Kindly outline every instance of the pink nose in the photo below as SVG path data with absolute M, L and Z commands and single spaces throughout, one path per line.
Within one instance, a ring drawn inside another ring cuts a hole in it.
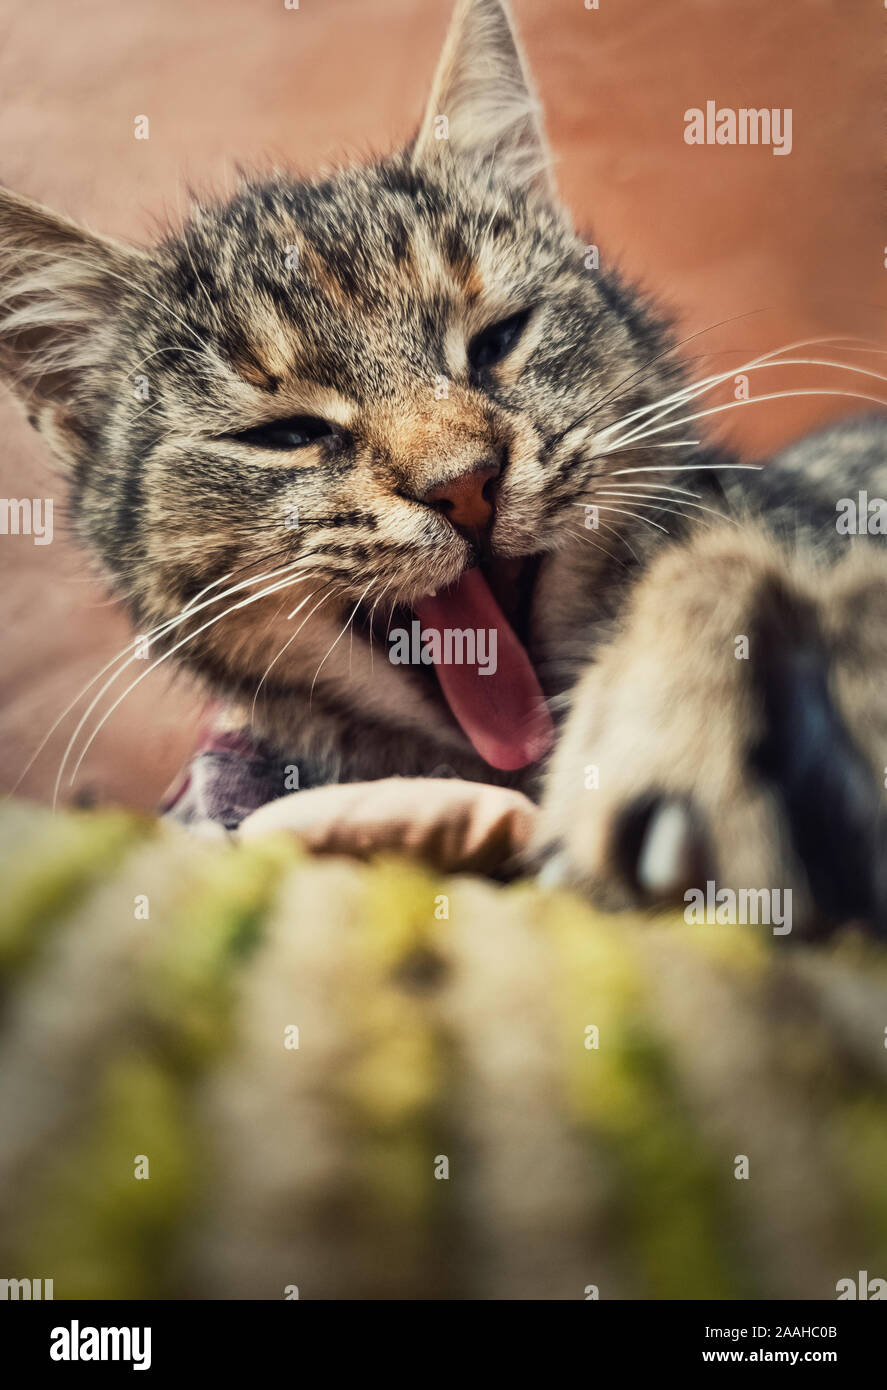
M 493 514 L 493 483 L 500 471 L 498 465 L 490 465 L 460 475 L 432 487 L 422 496 L 421 500 L 443 512 L 455 527 L 473 529 L 489 527 Z

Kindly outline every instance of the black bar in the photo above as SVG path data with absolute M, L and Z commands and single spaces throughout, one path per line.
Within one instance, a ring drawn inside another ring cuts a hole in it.
M 781 1366 L 789 1370 L 816 1364 L 838 1372 L 845 1383 L 847 1374 L 879 1365 L 887 1322 L 878 1300 L 768 1303 L 584 1301 L 582 1309 L 561 1303 L 457 1305 L 300 1302 L 16 1302 L 0 1311 L 0 1329 L 5 1363 L 63 1380 L 73 1375 L 136 1374 L 132 1360 L 151 1361 L 140 1373 L 159 1374 L 193 1370 L 230 1377 L 276 1367 L 302 1376 L 318 1355 L 326 1370 L 336 1370 L 346 1348 L 362 1358 L 384 1356 L 394 1381 L 439 1375 L 449 1358 L 464 1376 L 466 1349 L 459 1334 L 485 1337 L 487 1366 L 495 1364 L 497 1382 L 512 1359 L 527 1374 L 526 1353 L 537 1345 L 548 1361 L 547 1381 L 568 1349 L 579 1352 L 587 1369 L 617 1366 L 627 1372 L 654 1370 L 660 1374 L 691 1368 L 718 1373 L 723 1367 Z M 107 1360 L 53 1359 L 50 1352 L 101 1350 L 101 1329 L 138 1329 L 137 1339 L 105 1337 Z M 562 1341 L 537 1343 L 539 1337 L 552 1331 Z M 380 1375 L 380 1367 L 364 1360 L 365 1372 Z M 128 1348 L 131 1360 L 112 1359 L 115 1343 L 121 1358 Z M 417 1361 L 415 1342 L 424 1350 Z M 150 1328 L 150 1349 L 143 1335 Z

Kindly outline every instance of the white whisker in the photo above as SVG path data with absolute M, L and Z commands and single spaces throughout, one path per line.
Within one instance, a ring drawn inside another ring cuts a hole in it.
M 374 602 L 370 610 L 368 622 L 370 655 L 371 671 L 374 670 L 374 636 L 373 621 L 375 612 L 380 602 L 391 586 L 394 581 L 391 578 L 381 591 Z
M 637 466 L 624 469 L 614 470 L 609 476 L 613 478 L 631 474 L 654 472 L 664 472 L 687 471 L 695 473 L 705 471 L 761 471 L 763 464 L 744 464 L 698 465 L 692 464 L 690 465 L 675 465 Z
M 356 614 L 365 596 L 373 586 L 376 580 L 371 580 L 360 595 L 349 617 L 318 666 L 311 684 L 309 695 L 309 709 L 314 689 L 321 669 L 344 634 L 348 629 Z
M 618 564 L 625 565 L 625 561 L 620 559 L 604 546 L 593 540 L 589 532 L 590 528 L 580 528 L 573 533 L 588 543 L 594 548 L 611 560 Z
M 600 510 L 630 516 L 666 533 L 669 534 L 667 528 L 651 520 L 651 519 L 630 511 L 608 505 L 597 504 Z M 575 503 L 571 505 L 581 506 L 594 505 L 595 504 Z
M 681 494 L 691 497 L 698 498 L 701 494 L 687 489 L 663 483 L 657 481 L 649 483 L 643 482 L 633 483 L 629 482 L 625 483 L 620 483 L 619 486 L 626 489 L 636 489 L 653 486 L 662 491 Z M 609 482 L 609 479 L 602 479 L 602 482 Z
M 680 514 L 680 508 L 688 507 L 709 513 L 730 524 L 737 525 L 735 519 L 727 516 L 719 510 L 697 502 L 669 496 L 663 497 L 653 494 L 643 494 L 635 492 L 608 491 L 592 495 L 609 496 L 629 500 L 648 501 L 662 504 L 669 503 L 675 504 L 670 507 L 664 507 L 664 510 L 676 511 Z
M 685 439 L 677 441 L 663 442 L 647 446 L 648 449 L 662 449 L 683 448 L 689 446 L 696 446 L 703 442 L 698 439 Z M 608 448 L 602 452 L 607 457 L 620 452 L 636 452 L 634 449 L 628 448 L 623 449 L 619 448 Z
M 106 663 L 80 690 L 55 720 L 29 759 L 8 795 L 13 795 L 36 761 L 56 731 L 81 700 L 104 675 L 119 661 L 136 648 L 140 641 L 150 641 L 167 627 L 172 620 L 166 622 L 142 638 L 136 637 Z M 204 587 L 190 602 L 193 605 L 204 595 L 214 588 L 230 579 L 232 571 Z M 189 614 L 190 604 L 181 613 L 181 621 Z M 122 674 L 123 666 L 117 674 Z
M 865 375 L 887 382 L 887 376 L 870 370 L 830 360 L 812 358 L 786 358 L 781 355 L 803 347 L 834 341 L 828 338 L 803 340 L 760 355 L 728 371 L 717 373 L 693 383 L 651 405 L 642 407 L 601 430 L 597 438 L 602 438 L 615 429 L 648 415 L 652 416 L 645 425 L 668 414 L 736 376 L 756 371 L 791 365 L 816 365 Z M 618 441 L 623 445 L 634 440 L 634 431 Z M 700 416 L 688 416 L 684 424 Z
M 629 542 L 624 533 L 620 531 L 617 527 L 599 519 L 599 527 L 602 527 L 620 543 L 627 548 L 636 562 L 639 563 L 639 558 L 636 552 Z M 619 562 L 618 557 L 613 557 L 620 563 L 625 564 L 625 560 Z
M 724 403 L 689 416 L 688 420 L 696 420 L 753 404 L 777 400 L 799 398 L 809 396 L 819 397 L 832 396 L 862 401 L 887 407 L 887 401 L 866 394 L 825 389 L 800 389 L 789 391 L 777 392 Z M 632 435 L 630 442 L 635 445 L 650 436 L 682 425 L 687 422 L 682 420 L 658 426 L 645 433 Z M 619 440 L 619 445 L 625 445 L 626 440 Z
M 257 685 L 251 705 L 250 724 L 254 724 L 256 704 L 260 691 L 272 669 L 290 646 L 295 641 L 302 629 L 304 622 L 296 630 L 280 648 L 266 668 Z M 291 613 L 287 615 L 288 619 L 294 617 L 314 596 L 318 591 L 317 587 L 311 591 Z
M 68 785 L 72 784 L 85 755 L 104 723 L 127 695 L 152 671 L 175 652 L 213 624 L 230 613 L 305 577 L 299 574 L 295 574 L 232 606 L 174 645 L 170 650 L 155 661 L 133 682 L 113 704 L 89 739 L 81 753 L 73 771 Z M 56 779 L 53 796 L 53 807 L 57 804 L 58 794 L 66 765 L 78 737 L 90 715 L 103 696 L 127 667 L 140 658 L 133 654 L 111 677 L 93 699 L 79 721 L 67 745 Z M 155 631 L 155 636 L 160 635 L 193 616 L 210 603 L 220 601 L 254 581 L 244 581 L 227 592 L 184 612 L 169 620 Z M 292 566 L 286 566 L 283 570 L 289 570 Z

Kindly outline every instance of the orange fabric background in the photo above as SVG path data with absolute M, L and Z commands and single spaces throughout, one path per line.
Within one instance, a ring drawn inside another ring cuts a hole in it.
M 669 305 L 685 335 L 757 310 L 695 340 L 688 353 L 718 353 L 697 365 L 708 371 L 799 338 L 831 334 L 883 337 L 884 232 L 881 217 L 884 11 L 871 0 L 743 0 L 600 0 L 600 10 L 585 10 L 582 0 L 515 0 L 514 7 L 547 111 L 562 192 L 608 263 L 615 261 Z M 324 162 L 388 149 L 410 134 L 420 115 L 450 11 L 450 0 L 303 0 L 295 12 L 278 0 L 140 0 L 83 0 L 75 6 L 53 0 L 3 1 L 0 10 L 0 180 L 106 232 L 141 240 L 185 212 L 188 188 L 225 190 L 237 164 L 260 169 L 275 161 L 310 172 Z M 0 697 L 0 781 L 8 787 L 65 703 L 129 639 L 126 624 L 91 578 L 88 564 L 65 539 L 59 489 L 38 441 L 5 398 L 0 403 L 0 494 L 56 497 L 56 542 L 39 548 L 27 537 L 1 537 L 3 655 Z M 189 750 L 195 727 L 196 699 L 182 683 L 159 672 L 144 682 L 106 727 L 83 768 L 77 787 L 96 796 L 150 808 Z M 690 148 L 683 141 L 683 112 L 711 98 L 720 105 L 793 108 L 793 152 L 785 158 L 759 147 Z M 748 452 L 768 451 L 822 419 L 859 407 L 829 396 L 754 406 L 716 417 L 712 427 Z M 49 794 L 65 739 L 55 738 L 22 787 L 33 796 Z M 863 378 L 831 378 L 830 385 L 878 393 Z M 150 141 L 133 139 L 133 119 L 150 117 Z

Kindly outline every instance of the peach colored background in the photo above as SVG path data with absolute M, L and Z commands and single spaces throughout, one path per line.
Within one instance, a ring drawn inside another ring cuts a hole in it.
M 884 231 L 881 222 L 884 9 L 872 0 L 602 0 L 596 12 L 577 0 L 515 0 L 514 6 L 547 110 L 562 191 L 603 253 L 665 300 L 688 335 L 731 316 L 764 310 L 697 339 L 688 351 L 720 354 L 699 364 L 709 370 L 803 336 L 850 333 L 883 338 Z M 299 11 L 287 11 L 282 0 L 80 0 L 76 6 L 52 0 L 0 3 L 0 180 L 111 233 L 142 240 L 186 209 L 187 187 L 225 189 L 237 163 L 260 167 L 277 160 L 308 171 L 325 161 L 387 148 L 408 136 L 419 117 L 450 8 L 450 0 L 302 0 Z M 57 713 L 128 637 L 125 622 L 90 578 L 88 565 L 65 540 L 61 496 L 40 445 L 5 398 L 0 403 L 0 492 L 4 496 L 53 496 L 57 499 L 55 544 L 37 548 L 28 537 L 0 537 L 2 650 L 0 781 L 9 787 Z M 78 790 L 150 808 L 186 753 L 194 732 L 195 698 L 182 685 L 159 673 L 146 681 L 108 725 L 82 770 Z M 683 111 L 710 98 L 725 106 L 792 107 L 794 149 L 786 158 L 764 148 L 691 148 L 683 143 Z M 766 451 L 854 404 L 827 397 L 735 410 L 719 418 L 719 431 L 748 452 Z M 48 795 L 64 742 L 54 740 L 22 787 L 34 796 Z M 133 139 L 133 118 L 150 116 L 150 141 Z

